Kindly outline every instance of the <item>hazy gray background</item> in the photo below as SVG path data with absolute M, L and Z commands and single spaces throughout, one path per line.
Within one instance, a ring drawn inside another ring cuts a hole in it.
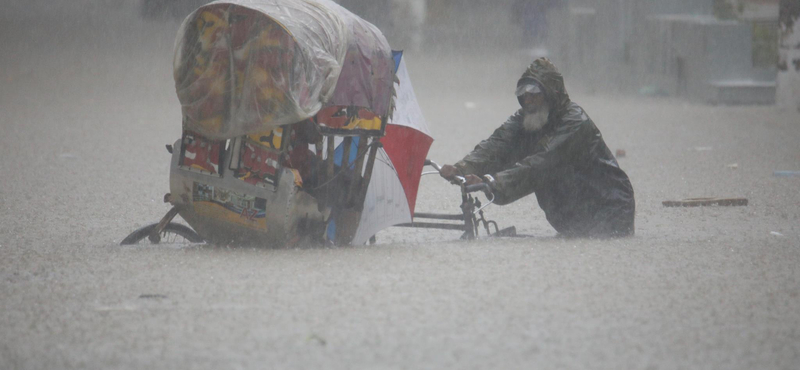
M 636 237 L 612 241 L 556 239 L 532 196 L 507 207 L 490 207 L 486 212 L 503 226 L 513 225 L 535 238 L 461 242 L 456 232 L 391 230 L 378 234 L 379 245 L 328 249 L 312 248 L 270 250 L 208 246 L 119 247 L 116 243 L 138 226 L 157 221 L 168 209 L 160 200 L 168 188 L 169 155 L 163 147 L 180 136 L 180 108 L 173 88 L 171 58 L 177 19 L 141 20 L 138 2 L 87 1 L 75 2 L 6 2 L 0 17 L 0 272 L 0 369 L 304 368 L 477 368 L 623 368 L 794 369 L 800 361 L 800 196 L 800 178 L 773 178 L 774 170 L 800 170 L 800 115 L 770 106 L 714 106 L 686 98 L 638 96 L 638 90 L 593 88 L 567 72 L 568 88 L 596 122 L 610 148 L 627 150 L 619 165 L 630 175 L 637 199 Z M 464 36 L 453 36 L 406 55 L 413 84 L 435 138 L 429 157 L 447 164 L 459 159 L 517 108 L 512 87 L 530 59 L 524 51 L 500 39 L 467 47 Z M 459 192 L 435 177 L 423 178 L 417 208 L 425 211 L 456 210 Z M 663 208 L 661 201 L 706 196 L 748 197 L 750 206 L 683 209 Z

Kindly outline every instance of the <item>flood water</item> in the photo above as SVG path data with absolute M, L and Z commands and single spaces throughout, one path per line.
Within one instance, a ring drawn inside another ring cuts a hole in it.
M 774 177 L 774 170 L 800 170 L 800 115 L 771 106 L 712 106 L 674 98 L 653 99 L 584 88 L 565 75 L 572 97 L 594 119 L 611 151 L 625 150 L 618 162 L 630 177 L 637 197 L 636 236 L 617 240 L 559 239 L 531 196 L 506 207 L 487 207 L 486 216 L 531 237 L 461 242 L 456 232 L 390 229 L 378 234 L 376 246 L 270 249 L 211 246 L 118 246 L 119 241 L 134 229 L 159 220 L 169 208 L 160 200 L 168 190 L 169 155 L 163 146 L 181 136 L 181 114 L 172 79 L 172 47 L 178 24 L 176 20 L 146 21 L 138 17 L 137 2 L 86 1 L 69 5 L 11 3 L 0 25 L 0 271 L 0 369 L 284 368 L 389 369 L 669 368 L 788 369 L 800 364 L 800 177 Z M 456 162 L 518 109 L 513 87 L 529 61 L 516 52 L 476 49 L 406 53 L 411 80 L 435 140 L 428 157 L 440 163 Z M 436 176 L 422 179 L 416 210 L 458 212 L 460 192 Z M 661 201 L 700 197 L 741 197 L 750 200 L 746 207 L 665 208 Z

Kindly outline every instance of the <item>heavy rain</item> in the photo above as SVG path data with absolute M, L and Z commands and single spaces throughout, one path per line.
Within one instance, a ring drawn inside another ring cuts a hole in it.
M 264 369 L 518 369 L 541 368 L 586 369 L 794 369 L 800 362 L 800 29 L 800 0 L 339 0 L 339 5 L 376 26 L 393 50 L 404 50 L 402 59 L 433 143 L 425 157 L 441 165 L 457 163 L 521 108 L 514 89 L 533 59 L 547 56 L 562 74 L 571 100 L 585 110 L 635 193 L 635 235 L 617 238 L 563 237 L 551 225 L 534 193 L 507 205 L 490 204 L 481 211 L 501 229 L 515 227 L 516 236 L 490 237 L 481 223 L 475 240 L 461 239 L 464 230 L 388 227 L 378 231 L 371 243 L 341 243 L 329 220 L 357 223 L 358 212 L 325 213 L 327 229 L 278 243 L 196 243 L 168 238 L 120 246 L 126 235 L 162 219 L 174 205 L 165 202 L 178 163 L 164 146 L 181 144 L 188 113 L 176 92 L 175 51 L 182 20 L 207 2 L 194 0 L 5 0 L 0 19 L 0 369 Z M 421 176 L 415 202 L 398 204 L 419 213 L 462 214 L 462 189 L 435 174 Z M 216 213 L 180 213 L 172 222 L 204 232 L 255 217 L 250 203 L 241 213 L 225 218 Z M 261 193 L 274 188 L 263 177 L 248 184 Z M 196 203 L 213 187 L 186 188 Z M 265 213 L 282 217 L 301 205 L 269 209 Z M 307 0 L 252 0 L 233 3 L 303 3 Z M 281 182 L 301 189 L 300 177 Z M 486 206 L 488 193 L 471 194 Z M 362 183 L 340 185 L 341 189 L 357 189 Z M 378 155 L 376 167 L 389 160 Z

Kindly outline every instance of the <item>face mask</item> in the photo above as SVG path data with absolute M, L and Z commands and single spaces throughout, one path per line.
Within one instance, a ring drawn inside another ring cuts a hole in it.
M 528 132 L 533 132 L 538 130 L 542 128 L 547 122 L 549 115 L 549 107 L 542 107 L 534 113 L 525 113 L 523 121 L 523 128 Z

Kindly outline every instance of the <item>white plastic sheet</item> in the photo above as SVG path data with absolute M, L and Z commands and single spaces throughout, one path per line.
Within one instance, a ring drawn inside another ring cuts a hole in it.
M 391 51 L 386 40 L 377 28 L 329 0 L 236 0 L 232 1 L 217 1 L 199 8 L 187 17 L 179 30 L 175 46 L 174 73 L 177 94 L 182 106 L 184 128 L 214 139 L 223 139 L 266 131 L 281 125 L 293 123 L 312 117 L 325 105 L 365 106 L 380 117 L 386 115 L 390 106 L 393 75 Z

